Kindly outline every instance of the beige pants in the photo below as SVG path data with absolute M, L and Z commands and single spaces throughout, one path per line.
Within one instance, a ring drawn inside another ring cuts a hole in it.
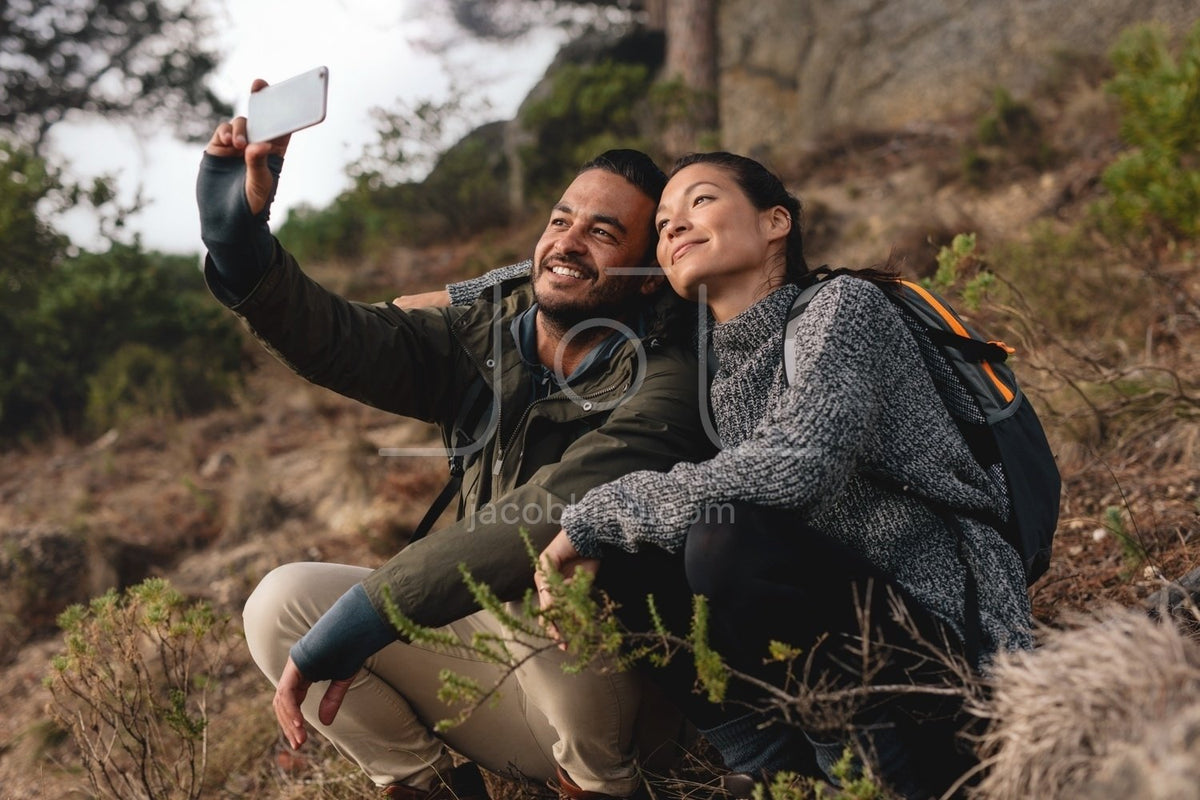
M 482 704 L 467 720 L 435 736 L 431 729 L 436 722 L 455 716 L 462 707 L 446 705 L 437 698 L 440 670 L 447 669 L 490 687 L 504 674 L 502 668 L 465 649 L 451 653 L 396 641 L 374 655 L 356 677 L 333 724 L 325 727 L 317 718 L 317 708 L 327 683 L 313 685 L 302 708 L 307 721 L 380 786 L 397 781 L 424 787 L 451 764 L 447 746 L 491 771 L 508 775 L 514 771 L 538 782 L 552 779 L 557 762 L 581 788 L 621 796 L 630 795 L 637 785 L 637 747 L 662 755 L 681 730 L 681 719 L 636 672 L 591 670 L 569 675 L 561 669 L 567 656 L 554 647 L 540 652 L 501 684 L 498 702 Z M 269 572 L 249 598 L 244 609 L 245 632 L 251 656 L 274 685 L 281 675 L 291 647 L 344 592 L 370 574 L 370 569 L 336 564 L 295 562 Z M 446 627 L 467 644 L 475 631 L 502 632 L 494 615 L 483 610 Z

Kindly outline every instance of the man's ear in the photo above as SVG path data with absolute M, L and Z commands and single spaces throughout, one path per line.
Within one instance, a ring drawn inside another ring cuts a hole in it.
M 665 281 L 665 276 L 661 271 L 657 271 L 656 274 L 650 275 L 644 278 L 643 282 L 640 288 L 641 293 L 648 296 L 653 294 L 658 291 Z

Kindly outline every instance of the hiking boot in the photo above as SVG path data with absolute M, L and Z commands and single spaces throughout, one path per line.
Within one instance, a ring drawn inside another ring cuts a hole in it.
M 752 797 L 756 781 L 754 777 L 747 773 L 729 773 L 721 776 L 721 789 L 730 797 L 739 800 Z
M 487 789 L 477 765 L 471 761 L 457 766 L 440 775 L 428 789 L 421 789 L 398 783 L 390 784 L 382 789 L 382 797 L 392 800 L 490 800 Z
M 557 790 L 561 800 L 647 800 L 649 796 L 644 784 L 639 784 L 638 789 L 627 798 L 583 789 L 576 784 L 561 767 L 556 767 L 557 779 Z

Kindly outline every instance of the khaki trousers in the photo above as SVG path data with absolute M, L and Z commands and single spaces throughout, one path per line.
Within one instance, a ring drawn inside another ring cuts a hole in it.
M 374 654 L 356 677 L 334 722 L 326 727 L 316 717 L 326 682 L 312 686 L 302 707 L 307 722 L 380 786 L 395 782 L 425 787 L 451 765 L 449 748 L 495 773 L 519 774 L 536 781 L 552 780 L 557 762 L 581 788 L 621 796 L 630 795 L 638 784 L 637 765 L 638 747 L 662 755 L 683 727 L 679 713 L 665 703 L 638 672 L 592 669 L 568 675 L 562 668 L 567 656 L 556 648 L 544 649 L 503 680 L 497 702 L 486 702 L 465 721 L 435 736 L 431 726 L 458 713 L 461 707 L 447 705 L 437 698 L 440 670 L 448 669 L 490 688 L 504 675 L 504 670 L 466 649 L 452 653 L 397 641 Z M 295 563 L 278 567 L 265 577 L 247 601 L 242 616 L 251 657 L 274 685 L 279 680 L 291 647 L 342 594 L 372 572 L 368 568 L 326 563 Z M 445 627 L 467 645 L 476 632 L 503 633 L 493 614 L 482 610 Z

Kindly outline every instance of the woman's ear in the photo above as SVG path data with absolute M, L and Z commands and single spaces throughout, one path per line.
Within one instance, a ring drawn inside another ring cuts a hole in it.
M 784 206 L 778 205 L 766 210 L 768 231 L 772 238 L 777 237 L 786 237 L 790 231 L 793 223 L 791 215 Z

